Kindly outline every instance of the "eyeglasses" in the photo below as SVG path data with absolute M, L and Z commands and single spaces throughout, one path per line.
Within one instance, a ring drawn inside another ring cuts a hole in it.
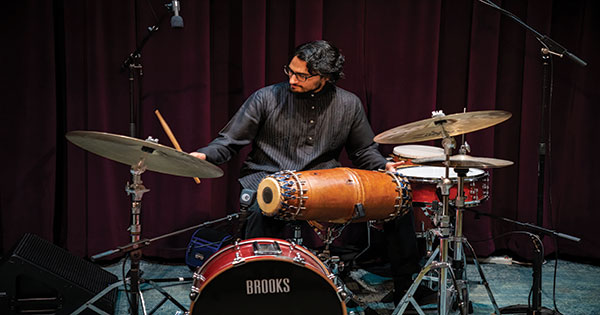
M 288 65 L 284 65 L 283 70 L 286 75 L 290 78 L 295 75 L 298 81 L 304 82 L 308 80 L 310 78 L 315 76 L 319 76 L 319 74 L 311 75 L 309 74 L 297 73 L 291 70 Z

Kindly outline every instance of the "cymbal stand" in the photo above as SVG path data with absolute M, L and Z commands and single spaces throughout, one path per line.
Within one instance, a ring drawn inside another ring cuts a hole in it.
M 465 261 L 463 245 L 464 240 L 462 231 L 463 229 L 463 212 L 466 198 L 464 192 L 464 180 L 469 170 L 468 168 L 455 168 L 454 170 L 458 177 L 457 188 L 457 194 L 455 200 L 455 204 L 456 210 L 455 217 L 454 236 L 452 240 L 454 244 L 453 253 L 453 267 L 457 276 L 458 287 L 455 289 L 460 292 L 463 298 L 463 303 L 461 312 L 465 314 L 469 314 L 469 301 L 468 297 L 469 293 L 468 282 L 466 278 L 465 265 Z M 465 141 L 463 133 L 461 146 L 459 150 L 459 154 L 467 154 L 467 151 L 470 151 L 470 147 Z
M 132 196 L 131 215 L 131 225 L 128 230 L 129 230 L 131 237 L 131 242 L 135 243 L 140 240 L 141 230 L 140 214 L 143 194 L 149 191 L 143 184 L 141 179 L 141 175 L 146 169 L 143 157 L 134 167 L 133 165 L 130 171 L 132 175 L 132 184 L 127 183 L 125 190 L 127 194 Z M 130 291 L 128 297 L 132 314 L 138 314 L 139 300 L 141 299 L 144 313 L 146 313 L 145 306 L 143 302 L 143 297 L 139 288 L 140 278 L 140 262 L 142 254 L 141 248 L 140 248 L 130 252 L 131 263 L 128 274 L 130 278 Z
M 439 269 L 438 274 L 438 314 L 448 314 L 448 306 L 451 296 L 448 295 L 449 289 L 447 285 L 448 281 L 447 277 L 449 271 L 456 288 L 456 278 L 449 262 L 448 247 L 449 249 L 450 232 L 449 199 L 450 189 L 453 184 L 449 177 L 449 161 L 452 151 L 456 144 L 455 140 L 447 134 L 443 127 L 444 121 L 440 121 L 440 125 L 443 136 L 442 145 L 444 149 L 446 165 L 445 170 L 445 176 L 441 177 L 436 188 L 440 189 L 442 197 L 442 211 L 440 219 L 439 226 L 435 231 L 440 241 L 440 245 L 423 268 L 407 292 L 403 297 L 392 314 L 402 314 L 410 302 L 419 314 L 424 314 L 422 310 L 413 297 L 412 297 L 425 275 L 432 269 Z M 434 261 L 436 255 L 439 255 L 439 261 Z
M 226 221 L 230 221 L 234 219 L 240 219 L 244 213 L 238 212 L 225 217 L 206 222 L 149 239 L 145 238 L 98 254 L 91 257 L 92 261 L 119 253 L 130 253 L 139 250 L 144 247 L 151 245 L 153 242 L 194 230 Z M 155 289 L 164 296 L 163 300 L 156 305 L 148 314 L 152 314 L 163 304 L 168 300 L 180 308 L 183 312 L 187 312 L 188 309 L 176 300 L 160 287 L 155 283 L 160 282 L 178 282 L 191 281 L 191 278 L 153 279 L 145 279 L 139 278 L 140 283 L 148 283 Z M 79 314 L 89 308 L 99 314 L 109 315 L 93 305 L 93 304 L 114 289 L 129 282 L 131 283 L 131 278 L 126 278 L 124 281 L 120 280 L 112 284 L 86 302 L 71 314 Z

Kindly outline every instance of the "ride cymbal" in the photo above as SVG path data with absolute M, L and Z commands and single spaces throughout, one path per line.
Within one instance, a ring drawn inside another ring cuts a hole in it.
M 432 140 L 444 138 L 442 127 L 449 136 L 459 135 L 483 129 L 500 123 L 510 118 L 512 114 L 506 111 L 496 110 L 489 110 L 487 111 L 479 111 L 453 114 L 444 116 L 438 116 L 415 122 L 410 123 L 387 130 L 375 136 L 374 141 L 383 144 L 398 144 Z
M 208 162 L 166 146 L 153 142 L 120 135 L 94 131 L 71 131 L 66 134 L 66 138 L 74 144 L 88 151 L 111 160 L 132 166 L 137 165 L 143 157 L 146 169 L 161 173 L 187 177 L 210 178 L 216 178 L 223 175 L 223 171 L 218 167 Z

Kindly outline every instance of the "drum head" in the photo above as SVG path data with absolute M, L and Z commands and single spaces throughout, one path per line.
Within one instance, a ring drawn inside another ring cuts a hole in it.
M 402 176 L 408 177 L 410 181 L 410 179 L 438 179 L 445 175 L 445 167 L 429 166 L 416 166 L 414 167 L 410 167 L 402 168 L 398 169 L 398 173 Z M 466 174 L 466 178 L 478 176 L 484 173 L 484 170 L 471 168 Z M 449 169 L 449 178 L 454 179 L 458 178 L 457 173 L 453 169 Z
M 268 216 L 272 216 L 276 215 L 278 210 L 280 206 L 281 190 L 279 184 L 275 178 L 267 177 L 260 182 L 257 192 L 257 201 L 261 210 L 264 214 Z
M 217 276 L 205 285 L 194 304 L 191 314 L 294 314 L 344 314 L 342 303 L 333 285 L 320 275 L 311 269 L 299 264 L 284 260 L 268 259 L 247 261 L 243 264 L 229 268 Z
M 444 155 L 444 151 L 442 148 L 430 146 L 422 145 L 403 145 L 397 146 L 393 149 L 393 154 L 397 156 L 409 159 L 414 159 L 431 157 L 436 156 Z

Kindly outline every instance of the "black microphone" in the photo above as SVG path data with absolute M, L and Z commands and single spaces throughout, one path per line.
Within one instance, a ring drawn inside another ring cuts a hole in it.
M 180 1 L 178 0 L 172 0 L 171 7 L 174 14 L 171 18 L 170 24 L 171 23 L 171 28 L 183 28 L 184 26 L 183 18 L 179 15 L 180 9 Z
M 243 189 L 240 195 L 240 206 L 242 210 L 246 210 L 254 203 L 256 196 L 256 192 L 255 190 L 247 189 Z

